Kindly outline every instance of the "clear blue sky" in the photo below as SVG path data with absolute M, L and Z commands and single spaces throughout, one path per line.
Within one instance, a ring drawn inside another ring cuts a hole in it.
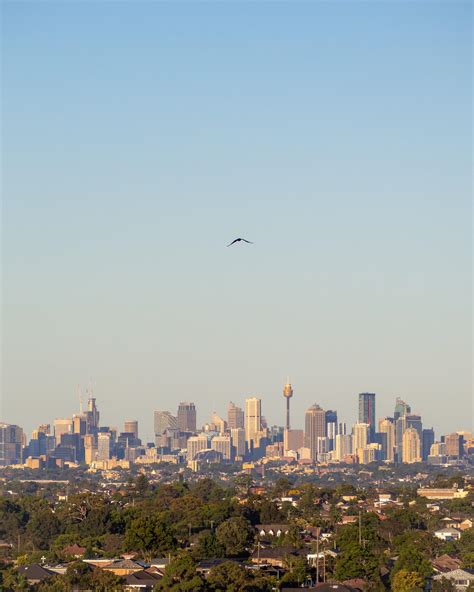
M 471 156 L 472 11 L 470 2 L 96 2 L 2 2 L 3 234 L 3 334 L 2 419 L 28 428 L 78 410 L 76 387 L 92 381 L 104 424 L 119 425 L 124 418 L 138 418 L 142 435 L 151 435 L 153 408 L 176 409 L 179 400 L 195 400 L 200 423 L 215 409 L 224 415 L 229 400 L 242 403 L 246 396 L 261 396 L 269 423 L 284 423 L 284 402 L 281 392 L 287 373 L 294 385 L 293 426 L 302 426 L 304 410 L 315 402 L 338 410 L 342 419 L 355 420 L 358 391 L 378 392 L 378 415 L 391 414 L 397 394 L 407 400 L 437 432 L 472 427 L 471 334 Z M 256 244 L 224 247 L 235 236 L 244 236 Z

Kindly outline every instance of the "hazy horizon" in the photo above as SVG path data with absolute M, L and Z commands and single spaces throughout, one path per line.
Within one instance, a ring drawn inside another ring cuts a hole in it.
M 176 410 L 180 400 L 195 401 L 200 426 L 214 409 L 224 416 L 230 399 L 243 407 L 245 397 L 261 396 L 268 424 L 284 424 L 283 386 L 288 375 L 294 386 L 292 425 L 302 428 L 305 409 L 316 402 L 349 423 L 356 419 L 358 392 L 377 392 L 377 417 L 392 415 L 396 396 L 403 397 L 437 434 L 473 427 L 472 362 L 472 5 L 464 1 L 431 3 L 116 3 L 4 2 L 2 24 L 2 390 L 0 419 L 30 429 L 78 411 L 77 385 L 92 384 L 103 424 L 120 427 L 124 419 L 138 419 L 142 436 L 152 435 L 153 409 Z M 256 243 L 226 247 L 238 235 Z

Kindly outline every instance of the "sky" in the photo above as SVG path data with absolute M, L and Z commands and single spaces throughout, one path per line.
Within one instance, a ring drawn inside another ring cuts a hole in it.
M 0 419 L 30 429 L 79 410 L 78 388 L 92 387 L 104 425 L 122 427 L 123 419 L 138 419 L 142 438 L 152 439 L 154 409 L 176 410 L 180 400 L 194 400 L 201 425 L 214 409 L 223 416 L 230 400 L 243 405 L 246 397 L 259 396 L 269 424 L 284 424 L 283 386 L 288 376 L 294 387 L 292 427 L 303 427 L 304 411 L 314 403 L 339 412 L 340 420 L 356 421 L 358 392 L 377 392 L 377 416 L 392 415 L 396 396 L 402 396 L 437 434 L 473 427 L 472 367 L 472 5 L 468 1 L 332 2 L 16 2 L 2 1 L 2 370 Z M 226 247 L 237 236 L 255 242 Z

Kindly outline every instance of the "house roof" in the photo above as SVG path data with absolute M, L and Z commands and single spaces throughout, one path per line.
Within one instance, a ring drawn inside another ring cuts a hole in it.
M 444 554 L 432 560 L 432 564 L 435 570 L 442 572 L 447 572 L 458 569 L 462 562 L 459 558 L 448 554 Z
M 52 576 L 54 573 L 38 564 L 31 564 L 29 565 L 23 565 L 18 568 L 18 573 L 25 576 L 29 580 L 33 580 L 42 581 Z
M 474 570 L 461 569 L 460 568 L 432 577 L 436 580 L 441 580 L 442 578 L 453 579 L 466 579 L 470 581 L 474 581 Z
M 104 569 L 135 569 L 139 570 L 143 569 L 143 565 L 140 563 L 130 559 L 117 559 L 112 562 L 104 567 Z
M 155 586 L 158 580 L 160 580 L 162 576 L 142 570 L 143 571 L 138 571 L 125 577 L 125 581 L 127 585 L 131 586 L 135 585 L 140 586 Z
M 282 558 L 282 559 L 288 555 L 294 555 L 298 554 L 299 550 L 298 548 L 287 546 L 281 546 L 279 547 L 272 547 L 256 549 L 252 554 L 252 558 L 269 559 L 277 559 Z

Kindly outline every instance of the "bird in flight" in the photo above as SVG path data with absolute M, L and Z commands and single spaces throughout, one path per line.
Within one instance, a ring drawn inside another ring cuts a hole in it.
M 243 238 L 237 238 L 227 245 L 227 247 L 228 247 L 240 241 L 243 241 L 249 244 L 254 244 L 254 243 Z

